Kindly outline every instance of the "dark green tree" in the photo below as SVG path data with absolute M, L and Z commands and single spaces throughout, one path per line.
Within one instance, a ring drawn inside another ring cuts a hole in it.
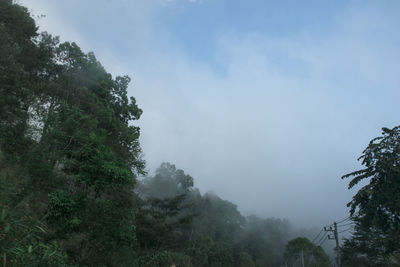
M 128 98 L 127 89 L 130 79 L 126 76 L 113 78 L 101 65 L 92 53 L 84 54 L 76 43 L 59 43 L 58 39 L 45 33 L 39 34 L 34 21 L 26 9 L 10 0 L 0 0 L 0 206 L 3 215 L 0 225 L 0 250 L 8 256 L 8 262 L 22 265 L 26 262 L 35 266 L 74 264 L 85 265 L 105 264 L 111 266 L 132 264 L 137 247 L 134 208 L 134 189 L 137 175 L 145 173 L 139 142 L 139 128 L 133 125 L 133 121 L 139 119 L 142 112 L 138 107 L 133 97 Z
M 245 252 L 240 252 L 238 262 L 238 266 L 241 267 L 255 267 L 255 264 L 253 260 L 251 255 Z
M 246 222 L 243 228 L 243 232 L 239 236 L 236 246 L 236 251 L 240 252 L 244 251 L 250 254 L 254 260 L 256 266 L 264 266 L 269 265 L 273 266 L 278 265 L 283 261 L 283 255 L 287 241 L 289 240 L 290 225 L 288 221 L 274 218 L 263 219 L 253 215 L 246 218 Z
M 236 205 L 226 200 L 223 200 L 213 193 L 206 193 L 194 207 L 198 216 L 194 223 L 196 231 L 205 235 L 209 235 L 214 240 L 220 242 L 226 242 L 230 244 L 233 244 L 236 237 L 241 230 L 245 222 L 245 218 L 239 212 Z
M 176 168 L 174 164 L 164 162 L 160 166 L 153 177 L 147 177 L 141 181 L 139 185 L 137 190 L 140 195 L 144 198 L 150 197 L 157 198 L 169 198 L 177 196 L 177 195 L 186 194 L 192 190 L 194 185 L 193 178 L 182 170 Z
M 361 266 L 381 266 L 390 265 L 392 257 L 400 252 L 400 144 L 400 125 L 392 129 L 382 128 L 382 136 L 372 139 L 360 158 L 365 168 L 345 175 L 341 178 L 352 178 L 349 184 L 349 188 L 353 187 L 363 180 L 368 180 L 367 184 L 362 187 L 348 204 L 352 218 L 355 223 L 355 232 L 352 238 L 346 241 L 342 250 L 344 260 L 344 264 L 351 265 L 354 260 L 359 260 Z
M 192 221 L 195 215 L 191 209 L 192 204 L 188 197 L 192 191 L 193 179 L 190 175 L 185 174 L 183 170 L 177 169 L 173 164 L 167 163 L 162 163 L 154 176 L 148 177 L 139 182 L 136 190 L 137 194 L 136 203 L 136 230 L 138 241 L 140 248 L 139 260 L 143 263 L 144 259 L 154 259 L 154 266 L 165 265 L 174 263 L 186 266 L 190 266 L 190 257 L 184 252 L 192 235 L 191 228 Z
M 289 241 L 286 246 L 285 254 L 285 258 L 290 266 L 301 266 L 303 259 L 304 261 L 304 266 L 311 267 L 322 267 L 326 266 L 327 267 L 331 266 L 330 260 L 328 256 L 320 246 L 314 245 L 311 241 L 303 237 L 299 237 Z
M 29 117 L 29 107 L 35 102 L 34 87 L 39 85 L 41 76 L 36 73 L 43 71 L 41 60 L 47 60 L 38 57 L 39 49 L 34 41 L 38 35 L 36 26 L 34 21 L 24 7 L 13 4 L 11 0 L 1 0 L 0 3 L 0 102 L 0 143 L 2 151 L 7 154 L 7 158 L 14 157 L 18 157 L 30 143 L 26 135 Z

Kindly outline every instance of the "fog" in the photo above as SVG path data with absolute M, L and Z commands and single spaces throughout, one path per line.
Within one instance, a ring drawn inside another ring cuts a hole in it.
M 59 34 L 62 40 L 76 41 L 85 51 L 93 51 L 108 71 L 116 75 L 128 74 L 133 80 L 130 86 L 130 92 L 144 112 L 138 123 L 141 129 L 141 143 L 149 175 L 163 162 L 170 162 L 192 176 L 201 193 L 212 191 L 220 197 L 236 204 L 243 214 L 288 219 L 296 226 L 316 229 L 348 216 L 347 204 L 358 188 L 347 190 L 348 181 L 341 180 L 341 176 L 359 168 L 358 157 L 371 139 L 380 134 L 381 127 L 391 128 L 397 124 L 400 75 L 400 55 L 398 51 L 399 3 L 394 1 L 363 1 L 339 2 L 334 6 L 322 6 L 312 1 L 298 8 L 289 2 L 276 4 L 248 1 L 242 14 L 238 10 L 244 6 L 227 0 L 177 1 L 119 1 L 115 0 L 85 1 L 21 0 L 36 15 L 45 14 L 45 18 L 37 18 L 40 29 Z

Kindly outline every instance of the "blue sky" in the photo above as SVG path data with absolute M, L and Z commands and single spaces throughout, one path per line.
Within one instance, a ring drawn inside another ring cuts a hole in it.
M 280 37 L 289 36 L 292 34 L 296 34 L 306 27 L 311 28 L 316 32 L 326 30 L 332 17 L 344 5 L 338 1 L 334 3 L 337 5 L 331 5 L 335 2 L 310 1 L 309 5 L 304 5 L 303 1 L 257 1 L 255 0 L 247 1 L 214 0 L 216 1 L 203 1 L 198 4 L 189 3 L 183 4 L 178 1 L 171 3 L 158 13 L 157 24 L 161 30 L 169 33 L 179 47 L 197 60 L 209 60 L 215 57 L 215 51 L 217 44 L 218 36 L 227 32 L 233 32 L 241 34 L 254 33 L 265 34 L 271 36 Z M 177 5 L 182 5 L 182 11 L 177 11 Z
M 61 40 L 76 41 L 86 52 L 93 51 L 108 71 L 115 75 L 127 74 L 134 78 L 128 92 L 135 97 L 144 112 L 138 124 L 141 128 L 141 142 L 150 174 L 163 161 L 173 162 L 195 178 L 195 184 L 203 193 L 210 190 L 235 203 L 244 214 L 255 213 L 259 215 L 286 218 L 301 224 L 319 226 L 347 216 L 346 204 L 355 192 L 347 190 L 347 181 L 341 181 L 341 176 L 360 167 L 356 160 L 370 140 L 380 134 L 380 127 L 393 127 L 399 123 L 400 74 L 399 1 L 314 1 L 144 0 L 89 0 L 85 1 L 37 0 L 22 0 L 34 14 L 47 16 L 38 20 L 41 29 L 61 36 Z

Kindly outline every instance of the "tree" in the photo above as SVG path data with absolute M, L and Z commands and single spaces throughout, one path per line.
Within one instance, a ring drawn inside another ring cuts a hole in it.
M 245 252 L 240 252 L 238 262 L 239 262 L 238 266 L 243 267 L 255 267 L 254 261 L 253 260 L 250 254 L 249 254 Z
M 0 0 L 0 212 L 0 251 L 7 254 L 8 262 L 19 265 L 29 264 L 36 266 L 75 264 L 84 265 L 105 264 L 109 266 L 133 264 L 137 246 L 134 207 L 134 189 L 137 175 L 144 174 L 144 162 L 141 158 L 141 150 L 139 142 L 140 129 L 133 125 L 133 121 L 138 120 L 142 112 L 133 97 L 128 98 L 127 89 L 130 79 L 126 76 L 113 78 L 96 59 L 93 53 L 85 54 L 76 43 L 60 43 L 58 39 L 45 33 L 39 34 L 34 21 L 26 9 L 10 0 Z
M 18 153 L 23 151 L 29 142 L 25 135 L 28 125 L 29 114 L 28 110 L 34 101 L 34 97 L 32 88 L 39 84 L 39 76 L 36 72 L 41 72 L 42 61 L 47 60 L 38 57 L 39 49 L 35 43 L 35 39 L 38 35 L 35 23 L 25 8 L 21 6 L 13 4 L 11 0 L 1 0 L 0 3 L 0 102 L 0 141 L 1 149 L 11 157 L 18 157 Z
M 243 228 L 243 230 L 236 245 L 236 251 L 244 251 L 250 254 L 254 260 L 256 266 L 277 265 L 282 262 L 286 242 L 287 244 L 290 226 L 288 221 L 274 218 L 270 218 L 264 219 L 253 215 L 246 217 L 246 222 Z
M 349 184 L 349 189 L 353 187 L 363 180 L 369 180 L 369 182 L 360 189 L 348 204 L 352 218 L 355 223 L 355 232 L 352 238 L 346 241 L 342 250 L 345 258 L 357 258 L 367 264 L 385 266 L 395 254 L 400 252 L 400 143 L 400 125 L 392 129 L 382 128 L 382 136 L 372 139 L 360 158 L 364 167 L 363 169 L 346 174 L 341 179 L 353 177 Z
M 136 232 L 140 249 L 140 266 L 147 266 L 145 262 L 154 261 L 153 265 L 148 266 L 162 266 L 174 263 L 186 266 L 190 266 L 186 261 L 191 258 L 183 253 L 191 236 L 190 228 L 194 215 L 191 209 L 191 203 L 188 199 L 188 194 L 192 191 L 193 179 L 190 175 L 185 174 L 183 170 L 177 169 L 173 164 L 167 163 L 162 163 L 160 167 L 156 170 L 156 176 L 147 177 L 138 183 L 136 190 L 137 194 L 136 201 Z
M 193 178 L 182 170 L 176 168 L 173 164 L 164 162 L 157 168 L 155 176 L 151 177 L 147 177 L 140 182 L 137 191 L 143 198 L 151 197 L 156 198 L 169 198 L 177 196 L 182 194 L 186 194 L 192 190 L 193 186 Z
M 330 261 L 328 256 L 320 246 L 314 245 L 311 241 L 306 238 L 299 237 L 289 241 L 286 246 L 285 254 L 285 258 L 291 266 L 302 266 L 298 264 L 304 260 L 304 266 L 311 267 L 311 266 L 316 267 L 322 267 L 327 266 L 325 267 L 331 266 Z

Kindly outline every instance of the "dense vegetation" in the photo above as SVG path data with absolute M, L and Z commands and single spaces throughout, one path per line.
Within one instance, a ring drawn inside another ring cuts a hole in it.
M 156 171 L 154 176 L 147 176 L 139 142 L 140 129 L 134 125 L 142 113 L 134 98 L 127 95 L 129 76 L 114 77 L 105 70 L 92 53 L 85 54 L 75 43 L 60 43 L 59 39 L 46 33 L 39 33 L 34 21 L 26 9 L 10 0 L 0 0 L 0 251 L 3 264 L 7 266 L 139 266 L 212 266 L 300 266 L 302 260 L 306 266 L 330 266 L 329 258 L 322 249 L 303 237 L 299 238 L 287 220 L 254 216 L 244 217 L 233 203 L 222 199 L 212 193 L 201 194 L 194 186 L 194 178 L 169 163 L 163 163 Z M 350 182 L 350 188 L 363 179 L 370 178 L 370 183 L 362 188 L 350 203 L 352 219 L 355 224 L 355 234 L 345 242 L 341 250 L 343 266 L 391 266 L 399 263 L 400 226 L 399 183 L 400 128 L 391 129 L 384 129 L 383 137 L 372 140 L 362 156 L 365 169 L 345 175 L 354 179 Z
M 0 61 L 0 184 L 1 204 L 0 230 L 1 238 L 0 249 L 10 264 L 21 265 L 33 264 L 38 266 L 72 264 L 121 264 L 133 257 L 131 251 L 136 245 L 134 203 L 132 196 L 136 175 L 143 173 L 144 163 L 140 158 L 139 129 L 129 123 L 140 117 L 142 111 L 136 106 L 134 98 L 128 99 L 126 90 L 129 82 L 129 77 L 118 77 L 114 79 L 103 68 L 92 53 L 84 54 L 75 43 L 60 43 L 58 39 L 45 33 L 38 34 L 34 21 L 24 8 L 9 1 L 1 0 L 0 5 Z
M 369 179 L 369 182 L 361 188 L 348 205 L 352 209 L 350 210 L 355 227 L 353 236 L 346 240 L 341 250 L 343 266 L 400 266 L 400 125 L 391 129 L 383 128 L 382 136 L 372 139 L 360 158 L 365 168 L 345 175 L 343 178 L 353 177 L 349 184 L 349 189 L 365 179 Z
M 137 236 L 143 252 L 156 254 L 161 250 L 175 251 L 172 258 L 179 266 L 279 266 L 287 260 L 284 254 L 286 244 L 294 234 L 288 221 L 272 218 L 264 219 L 254 216 L 244 217 L 240 214 L 235 205 L 211 193 L 207 193 L 202 196 L 197 188 L 193 188 L 193 178 L 168 163 L 164 163 L 158 169 L 155 176 L 146 178 L 139 183 L 136 190 L 141 200 L 137 216 Z

